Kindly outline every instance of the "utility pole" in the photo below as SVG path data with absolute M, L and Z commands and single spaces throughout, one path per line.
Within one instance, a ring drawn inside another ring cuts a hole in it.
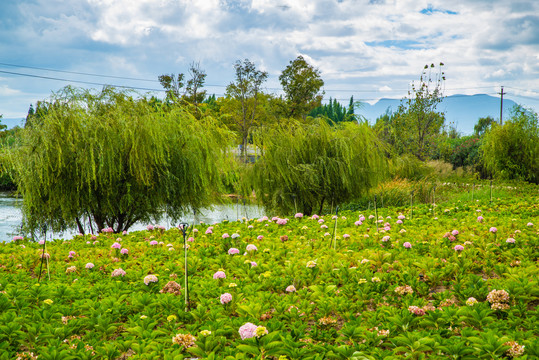
M 501 86 L 501 92 L 497 94 L 499 94 L 501 95 L 501 99 L 500 114 L 500 125 L 503 125 L 503 119 L 502 121 L 503 111 L 503 95 L 506 94 L 503 90 L 503 86 Z

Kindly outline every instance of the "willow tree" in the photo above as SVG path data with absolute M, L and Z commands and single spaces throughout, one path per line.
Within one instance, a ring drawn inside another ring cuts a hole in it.
M 16 173 L 16 181 L 24 200 L 23 213 L 26 225 L 32 230 L 45 225 L 57 231 L 76 224 L 82 233 L 85 221 L 90 220 L 97 231 L 110 226 L 117 232 L 126 230 L 137 221 L 158 221 L 164 211 L 175 221 L 190 209 L 209 205 L 213 202 L 220 187 L 220 162 L 225 161 L 230 134 L 220 128 L 212 118 L 195 119 L 188 111 L 180 107 L 161 107 L 143 97 L 135 99 L 129 94 L 106 87 L 99 95 L 68 87 L 51 97 L 46 114 L 22 131 L 21 144 L 14 150 L 11 157 Z
M 324 205 L 343 203 L 365 194 L 381 180 L 385 172 L 386 166 L 381 143 L 366 123 L 342 123 L 332 127 L 324 119 L 316 119 L 307 124 L 296 122 L 269 130 L 257 136 L 256 140 L 262 151 L 262 157 L 253 165 L 248 174 L 249 183 L 255 191 L 258 199 L 267 209 L 288 213 L 296 208 L 308 216 L 315 211 L 322 212 Z

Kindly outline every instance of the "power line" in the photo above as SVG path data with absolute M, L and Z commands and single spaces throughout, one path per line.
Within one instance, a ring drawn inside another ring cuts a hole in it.
M 91 73 L 79 72 L 70 71 L 45 68 L 30 66 L 19 65 L 4 63 L 0 63 L 0 65 L 5 66 L 13 67 L 24 68 L 39 70 L 57 72 L 64 73 L 81 75 L 90 76 L 120 79 L 131 80 L 151 82 L 159 82 L 158 80 L 127 77 L 119 76 L 107 75 Z
M 0 73 L 29 77 L 33 78 L 37 78 L 51 80 L 79 83 L 88 85 L 109 86 L 120 88 L 149 91 L 160 92 L 164 92 L 164 89 L 158 89 L 138 87 L 121 85 L 117 85 L 104 83 L 100 83 L 87 81 L 58 78 L 29 74 L 13 72 L 0 70 Z

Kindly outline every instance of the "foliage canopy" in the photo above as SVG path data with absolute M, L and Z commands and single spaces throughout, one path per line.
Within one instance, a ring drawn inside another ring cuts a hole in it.
M 248 175 L 259 200 L 268 210 L 291 212 L 296 207 L 305 214 L 310 214 L 315 210 L 321 212 L 325 203 L 340 204 L 366 192 L 382 178 L 386 167 L 381 144 L 367 124 L 363 123 L 359 124 L 350 122 L 338 124 L 332 128 L 324 119 L 316 119 L 306 125 L 295 121 L 283 126 L 273 128 L 258 136 L 257 141 L 262 150 L 263 155 L 254 165 Z
M 99 231 L 108 226 L 119 232 L 127 229 L 137 221 L 159 220 L 164 210 L 174 221 L 191 208 L 211 205 L 215 200 L 215 193 L 220 187 L 219 163 L 226 160 L 226 150 L 230 137 L 229 132 L 222 130 L 211 117 L 197 119 L 182 107 L 162 107 L 160 103 L 142 98 L 135 100 L 128 94 L 107 87 L 98 95 L 68 87 L 53 96 L 43 117 L 22 131 L 21 145 L 13 149 L 11 156 L 19 189 L 24 199 L 23 212 L 26 225 L 33 230 L 44 225 L 60 230 L 77 223 L 82 233 L 82 220 L 89 216 Z

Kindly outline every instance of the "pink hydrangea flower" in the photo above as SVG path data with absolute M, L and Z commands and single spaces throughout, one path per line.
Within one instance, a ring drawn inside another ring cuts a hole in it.
M 220 300 L 221 304 L 226 304 L 232 301 L 232 295 L 229 293 L 225 293 L 220 296 Z
M 260 222 L 267 221 L 268 219 L 268 217 L 266 216 L 264 216 L 260 218 L 256 221 Z
M 126 275 L 126 273 L 123 269 L 119 268 L 114 270 L 113 271 L 111 275 L 113 277 L 122 276 L 122 277 Z
M 384 236 L 381 241 L 384 242 L 386 242 L 390 240 L 390 236 Z
M 90 269 L 94 268 L 94 264 L 90 262 L 86 264 L 85 267 L 86 269 Z
M 295 218 L 302 218 L 304 215 L 301 213 L 296 213 L 295 216 Z
M 121 244 L 117 242 L 116 242 L 110 246 L 112 247 L 110 248 L 117 249 L 121 249 Z
M 484 219 L 482 216 L 478 216 L 477 218 L 477 222 L 482 223 Z
M 362 222 L 359 220 L 354 223 L 355 226 L 359 226 L 362 225 Z
M 194 237 L 190 237 L 186 240 L 189 242 L 194 242 Z
M 398 216 L 399 221 L 400 220 L 404 220 L 405 218 L 405 216 L 401 214 L 401 215 Z
M 498 231 L 496 227 L 492 227 L 488 230 L 492 233 L 496 233 Z
M 68 256 L 69 258 L 73 258 L 76 254 L 76 252 L 74 251 L 70 251 Z
M 412 244 L 409 242 L 405 242 L 403 245 L 404 247 L 410 249 L 408 248 L 412 248 Z
M 263 235 L 259 235 L 258 237 L 257 235 L 257 240 L 261 240 L 265 237 Z
M 513 244 L 517 241 L 513 238 L 508 238 L 506 241 L 506 243 L 510 243 Z
M 120 252 L 121 254 L 126 255 L 127 255 L 129 251 L 128 250 L 127 248 L 122 248 Z
M 528 228 L 529 227 L 532 227 L 534 224 L 531 222 L 527 223 Z
M 460 251 L 464 250 L 464 246 L 460 245 L 456 245 L 454 248 L 455 251 Z
M 217 271 L 215 274 L 214 272 L 213 279 L 225 279 L 226 277 L 226 275 L 224 271 Z
M 239 249 L 235 248 L 231 248 L 228 250 L 228 254 L 231 255 L 238 254 L 240 253 Z
M 248 229 L 252 229 L 255 227 L 253 225 L 249 225 L 248 228 Z
M 320 224 L 324 223 L 324 219 L 319 219 L 318 222 Z
M 248 244 L 246 248 L 246 250 L 250 252 L 253 251 L 257 251 L 257 247 L 253 244 Z
M 452 233 L 452 235 L 456 236 L 457 234 L 458 236 L 459 232 L 458 230 L 454 230 L 450 233 Z
M 155 240 L 151 240 L 149 244 L 152 246 L 158 245 L 158 242 Z
M 349 238 L 350 238 L 350 235 L 348 234 L 343 234 L 343 238 L 346 238 L 344 239 Z
M 127 235 L 128 233 L 125 229 L 122 233 L 123 235 Z
M 15 241 L 22 240 L 25 238 L 22 236 L 14 236 L 12 240 Z
M 277 221 L 277 224 L 280 225 L 286 225 L 288 220 L 289 219 L 284 218 L 286 219 L 281 219 L 280 217 Z
M 322 229 L 327 229 L 328 227 L 328 226 L 324 224 L 319 227 Z
M 286 288 L 286 292 L 296 292 L 296 289 L 294 285 L 290 285 Z
M 148 225 L 146 226 L 148 227 L 146 227 L 148 231 L 154 230 L 154 226 L 150 224 Z
M 320 219 L 319 218 L 319 215 L 315 214 L 311 216 L 311 219 L 316 220 Z
M 229 238 L 231 236 L 227 233 L 224 233 L 222 236 L 223 239 Z
M 205 232 L 205 234 L 209 235 L 213 233 L 213 229 L 210 227 L 209 226 Z
M 40 245 L 41 245 L 45 244 L 45 240 L 41 240 L 37 243 Z
M 403 221 L 399 219 L 399 220 L 396 221 L 397 224 L 402 224 L 403 222 Z
M 248 322 L 240 327 L 239 329 L 239 333 L 242 340 L 243 340 L 254 337 L 255 335 L 255 330 L 256 330 L 258 326 Z
M 361 223 L 362 222 L 366 220 L 365 216 L 361 215 L 360 215 L 358 219 Z
M 257 263 L 253 261 L 252 260 L 250 264 L 252 268 L 253 267 L 256 267 L 257 265 Z

